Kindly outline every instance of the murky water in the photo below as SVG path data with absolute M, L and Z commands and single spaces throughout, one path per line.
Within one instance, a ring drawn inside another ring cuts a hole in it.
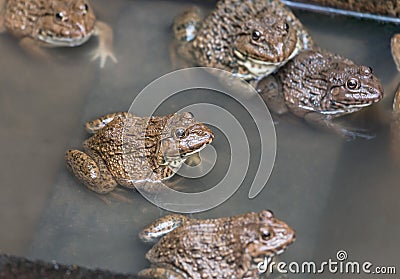
M 66 148 L 81 148 L 81 143 L 88 136 L 83 129 L 84 122 L 110 112 L 127 110 L 136 94 L 153 80 L 171 71 L 168 47 L 172 18 L 188 5 L 187 1 L 98 1 L 93 3 L 99 18 L 111 24 L 115 32 L 115 48 L 118 64 L 108 63 L 102 71 L 95 62 L 90 62 L 89 54 L 96 44 L 95 39 L 79 49 L 51 49 L 54 61 L 36 61 L 24 54 L 10 36 L 0 36 L 0 67 L 2 132 L 1 145 L 1 168 L 2 186 L 0 198 L 3 207 L 0 212 L 2 223 L 2 250 L 35 258 L 109 269 L 121 272 L 136 272 L 149 265 L 143 256 L 150 246 L 141 243 L 137 236 L 140 229 L 156 218 L 166 213 L 151 204 L 136 192 L 121 191 L 132 203 L 125 203 L 112 199 L 108 206 L 94 194 L 84 188 L 65 168 L 63 158 Z M 389 116 L 394 93 L 399 77 L 390 55 L 390 37 L 399 29 L 392 25 L 340 17 L 332 17 L 304 12 L 295 12 L 320 46 L 348 57 L 361 64 L 369 65 L 383 82 L 386 95 L 380 103 L 354 116 L 341 120 L 369 129 L 377 135 L 375 139 L 346 142 L 332 135 L 314 130 L 298 119 L 287 117 L 278 119 L 276 128 L 278 145 L 275 167 L 266 188 L 252 201 L 247 198 L 251 178 L 258 163 L 251 161 L 249 176 L 237 193 L 225 203 L 210 211 L 192 215 L 197 218 L 222 217 L 268 208 L 273 210 L 276 216 L 291 225 L 297 231 L 297 241 L 279 258 L 285 262 L 334 259 L 338 250 L 346 250 L 352 260 L 368 260 L 377 265 L 398 265 L 400 222 L 398 215 L 400 209 L 399 196 L 400 166 L 395 164 L 389 151 Z M 219 153 L 219 161 L 230 159 L 225 152 L 227 141 L 222 136 L 213 143 Z M 287 278 L 309 278 L 309 275 L 291 275 Z M 175 109 L 172 105 L 166 106 L 165 111 Z M 321 274 L 321 278 L 330 278 L 330 274 Z M 222 175 L 225 170 L 221 168 L 216 170 Z M 204 101 L 210 97 L 205 94 Z

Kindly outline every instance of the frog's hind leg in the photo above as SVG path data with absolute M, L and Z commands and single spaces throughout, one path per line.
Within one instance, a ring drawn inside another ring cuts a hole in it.
M 283 96 L 281 87 L 278 80 L 275 76 L 271 75 L 264 78 L 258 82 L 257 86 L 257 90 L 270 110 L 274 113 L 280 115 L 284 114 L 288 112 L 288 108 L 286 104 Z
M 167 215 L 160 218 L 156 220 L 148 226 L 146 227 L 140 232 L 139 237 L 142 241 L 147 242 L 155 242 L 159 238 L 168 233 L 174 230 L 181 225 L 186 221 L 190 219 L 184 215 L 178 214 L 170 214 L 172 215 Z
M 173 30 L 173 37 L 174 39 L 171 43 L 169 47 L 170 57 L 173 69 L 188 67 L 193 66 L 193 58 L 190 52 L 190 47 L 192 42 L 196 37 L 198 32 L 201 27 L 202 20 L 203 16 L 201 11 L 197 6 L 192 6 L 187 8 L 181 13 L 175 17 L 172 28 Z
M 65 158 L 67 165 L 78 179 L 89 189 L 97 193 L 102 194 L 106 194 L 114 190 L 118 184 L 113 178 L 100 156 L 93 153 L 89 155 L 81 151 L 77 150 L 68 150 L 66 153 Z
M 187 277 L 181 274 L 170 269 L 162 268 L 150 268 L 142 270 L 138 274 L 139 278 L 144 278 L 163 279 L 172 279 L 170 278 L 179 279 L 183 279 L 187 278 Z
M 130 114 L 127 112 L 117 112 L 115 113 L 108 114 L 104 116 L 103 116 L 91 121 L 86 122 L 85 124 L 85 128 L 87 132 L 93 134 L 95 133 L 106 126 L 109 123 L 116 117 L 118 116 L 125 117 L 126 117 Z

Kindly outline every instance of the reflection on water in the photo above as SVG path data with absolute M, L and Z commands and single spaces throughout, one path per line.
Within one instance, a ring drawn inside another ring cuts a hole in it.
M 8 36 L 0 37 L 3 56 L 0 62 L 2 90 L 0 94 L 3 132 L 2 143 L 3 159 L 1 168 L 4 187 L 0 200 L 9 208 L 17 208 L 26 201 L 30 201 L 31 211 L 36 217 L 43 210 L 31 243 L 29 237 L 25 237 L 19 251 L 33 258 L 104 268 L 122 272 L 135 272 L 147 266 L 144 254 L 150 247 L 140 242 L 137 236 L 140 229 L 156 218 L 167 213 L 155 207 L 136 192 L 122 190 L 121 194 L 130 199 L 132 203 L 124 203 L 113 199 L 111 205 L 106 205 L 91 192 L 85 189 L 64 167 L 63 154 L 67 148 L 80 148 L 83 140 L 89 136 L 84 133 L 83 123 L 110 112 L 127 110 L 135 95 L 150 82 L 171 70 L 168 47 L 172 18 L 188 4 L 183 1 L 112 1 L 100 0 L 92 3 L 101 19 L 111 24 L 115 31 L 115 48 L 118 64 L 107 64 L 104 70 L 99 69 L 97 63 L 88 63 L 88 55 L 97 44 L 91 40 L 87 45 L 74 49 L 51 49 L 56 61 L 45 63 L 34 60 L 22 53 L 14 39 Z M 257 160 L 251 161 L 248 176 L 237 193 L 224 204 L 210 211 L 194 215 L 195 219 L 228 216 L 267 208 L 273 210 L 276 216 L 297 230 L 297 241 L 279 258 L 286 261 L 322 260 L 334 256 L 339 249 L 346 249 L 353 259 L 367 259 L 377 264 L 394 265 L 399 247 L 400 224 L 396 215 L 400 208 L 398 201 L 400 193 L 398 186 L 400 166 L 390 159 L 389 140 L 389 114 L 398 77 L 390 52 L 390 39 L 396 30 L 395 26 L 366 21 L 301 12 L 296 12 L 319 46 L 353 59 L 358 64 L 370 65 L 381 79 L 385 90 L 384 100 L 363 112 L 345 119 L 363 127 L 370 127 L 377 137 L 373 140 L 345 142 L 333 135 L 314 130 L 296 118 L 276 119 L 278 148 L 275 167 L 266 188 L 253 201 L 247 198 L 251 178 L 256 172 Z M 8 242 L 12 243 L 12 233 L 32 229 L 38 218 L 25 217 L 20 210 L 1 210 L 2 218 L 9 224 Z M 219 154 L 218 160 L 229 160 L 224 136 L 217 136 L 213 144 Z M 178 99 L 176 104 L 166 104 L 165 111 L 173 111 L 181 106 Z M 14 222 L 26 218 L 27 222 Z M 23 247 L 30 247 L 26 254 Z M 308 278 L 297 275 L 292 278 Z M 9 246 L 10 252 L 17 248 Z M 232 105 L 232 113 L 237 109 Z M 214 171 L 227 171 L 222 168 Z M 14 192 L 6 189 L 19 189 Z

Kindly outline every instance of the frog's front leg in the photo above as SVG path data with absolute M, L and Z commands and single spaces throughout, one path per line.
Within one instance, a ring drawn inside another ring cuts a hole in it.
M 178 214 L 170 214 L 172 215 L 167 215 L 160 218 L 156 220 L 140 232 L 139 237 L 142 241 L 147 242 L 155 242 L 159 238 L 164 235 L 172 231 L 183 224 L 186 221 L 190 219 L 184 215 Z
M 150 268 L 142 270 L 138 274 L 139 278 L 143 278 L 160 279 L 187 279 L 187 277 L 182 274 L 169 269 L 163 268 Z
M 99 155 L 93 153 L 89 155 L 81 151 L 77 150 L 68 150 L 66 153 L 65 158 L 67 165 L 72 171 L 77 178 L 89 189 L 97 193 L 104 194 L 108 193 L 114 190 L 117 185 L 117 183 L 113 178 L 111 174 L 108 170 L 104 162 Z
M 275 76 L 271 75 L 264 78 L 258 82 L 257 86 L 257 90 L 270 110 L 274 113 L 280 115 L 284 114 L 288 112 L 288 108 L 285 102 L 278 79 Z
M 344 127 L 340 124 L 334 122 L 334 118 L 330 115 L 325 115 L 315 112 L 311 112 L 304 115 L 304 119 L 310 124 L 318 128 L 322 128 L 335 133 L 347 140 L 353 140 L 357 138 L 372 139 L 376 136 L 375 135 L 369 134 L 364 131 L 352 129 Z
M 98 36 L 99 44 L 97 48 L 93 53 L 92 60 L 100 59 L 100 67 L 103 68 L 105 64 L 108 57 L 115 63 L 117 63 L 118 62 L 113 52 L 113 31 L 111 27 L 107 24 L 103 22 L 99 21 L 97 21 L 95 26 L 94 29 L 94 35 Z

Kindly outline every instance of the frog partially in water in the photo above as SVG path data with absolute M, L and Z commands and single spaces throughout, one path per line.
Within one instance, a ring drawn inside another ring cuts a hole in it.
M 146 243 L 162 237 L 146 255 L 153 267 L 140 271 L 139 276 L 143 278 L 185 279 L 192 278 L 258 278 L 258 272 L 257 265 L 267 257 L 272 257 L 283 252 L 295 239 L 295 231 L 285 223 L 275 218 L 271 211 L 265 210 L 258 213 L 253 212 L 241 215 L 225 218 L 202 220 L 190 219 L 183 215 L 168 215 L 157 220 L 141 232 L 139 236 Z
M 118 62 L 113 53 L 113 31 L 105 22 L 97 21 L 92 8 L 87 0 L 0 0 L 0 31 L 6 31 L 20 39 L 21 46 L 36 55 L 44 57 L 47 56 L 41 47 L 73 47 L 81 45 L 90 39 L 93 34 L 99 38 L 99 45 L 93 54 L 92 59 L 100 59 L 100 66 L 103 68 L 108 57 L 115 62 Z
M 200 151 L 213 140 L 213 133 L 207 126 L 195 120 L 192 114 L 188 112 L 164 116 L 138 117 L 126 112 L 110 114 L 85 124 L 87 131 L 94 134 L 91 138 L 87 139 L 83 144 L 85 152 L 77 150 L 68 150 L 66 154 L 66 161 L 68 166 L 79 180 L 91 190 L 101 194 L 110 193 L 118 184 L 130 188 L 140 188 L 149 192 L 155 192 L 160 190 L 160 182 L 172 177 L 189 156 Z
M 277 114 L 283 114 L 289 111 L 295 115 L 304 118 L 307 122 L 330 129 L 346 138 L 363 137 L 370 138 L 371 136 L 364 133 L 350 130 L 343 127 L 332 120 L 340 116 L 352 113 L 379 101 L 383 98 L 383 88 L 378 78 L 374 75 L 370 67 L 357 65 L 350 60 L 338 55 L 322 50 L 307 50 L 302 52 L 278 71 L 276 75 L 267 77 L 258 83 L 258 90 L 270 109 Z
M 231 72 L 240 77 L 248 80 L 255 79 L 273 72 L 295 56 L 300 50 L 312 48 L 313 42 L 308 33 L 293 13 L 278 0 L 221 0 L 209 16 L 202 20 L 201 11 L 196 7 L 191 7 L 175 18 L 173 26 L 176 52 L 181 56 L 197 65 L 217 68 Z

